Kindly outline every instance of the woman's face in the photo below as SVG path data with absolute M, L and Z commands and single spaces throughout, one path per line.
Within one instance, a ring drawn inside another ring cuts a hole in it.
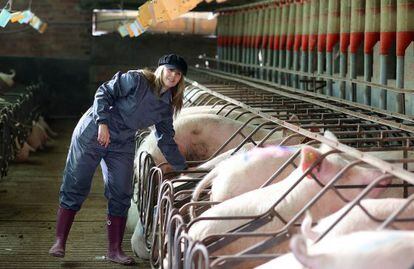
M 166 88 L 168 89 L 172 88 L 176 86 L 180 80 L 182 76 L 182 72 L 177 69 L 173 69 L 165 67 L 164 70 L 162 80 Z

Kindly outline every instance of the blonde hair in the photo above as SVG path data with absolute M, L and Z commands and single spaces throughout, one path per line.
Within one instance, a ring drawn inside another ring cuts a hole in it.
M 162 80 L 163 74 L 164 74 L 165 66 L 161 65 L 153 72 L 146 68 L 139 71 L 142 73 L 149 83 L 154 92 L 158 96 L 160 96 L 162 88 L 165 86 Z M 170 89 L 172 96 L 172 102 L 173 112 L 175 116 L 181 110 L 183 106 L 183 97 L 185 85 L 184 79 L 184 75 L 182 75 L 180 80 L 174 88 Z

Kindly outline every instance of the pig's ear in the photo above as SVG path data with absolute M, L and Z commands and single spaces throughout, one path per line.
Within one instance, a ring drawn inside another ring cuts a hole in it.
M 291 240 L 290 243 L 290 247 L 291 249 L 293 254 L 298 261 L 307 268 L 317 268 L 318 265 L 322 265 L 326 259 L 326 255 L 321 254 L 317 255 L 309 255 L 308 252 L 306 240 L 302 235 L 294 235 Z
M 334 141 L 338 141 L 338 139 L 331 131 L 327 130 L 324 132 L 324 137 L 325 137 Z
M 337 138 L 331 131 L 327 130 L 324 133 L 324 137 L 337 142 L 338 140 Z M 330 151 L 334 149 L 333 148 L 327 145 L 322 143 L 319 148 L 319 150 L 321 153 L 325 153 Z
M 318 160 L 321 155 L 321 153 L 316 149 L 310 146 L 303 146 L 301 152 L 301 159 L 300 166 L 302 170 L 302 172 L 304 172 L 317 160 Z M 311 172 L 315 175 L 319 172 L 316 170 L 320 170 L 318 168 L 319 164 Z M 306 177 L 311 178 L 310 172 Z

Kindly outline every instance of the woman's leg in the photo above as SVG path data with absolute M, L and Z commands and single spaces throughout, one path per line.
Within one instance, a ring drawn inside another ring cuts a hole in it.
M 65 245 L 73 221 L 76 213 L 80 208 L 90 191 L 91 184 L 94 173 L 104 153 L 103 151 L 96 147 L 93 143 L 89 144 L 83 142 L 73 136 L 67 159 L 63 177 L 63 182 L 60 191 L 60 206 L 57 213 L 56 234 L 56 241 L 49 251 L 52 256 L 59 257 L 64 257 L 65 253 Z
M 132 264 L 135 262 L 133 258 L 125 255 L 122 249 L 122 242 L 125 229 L 128 210 L 130 206 L 133 190 L 132 182 L 134 153 L 109 152 L 108 153 L 101 162 L 102 171 L 104 176 L 105 186 L 105 195 L 108 200 L 108 219 L 107 223 L 108 237 L 109 244 L 108 245 L 107 258 L 114 262 L 124 264 Z

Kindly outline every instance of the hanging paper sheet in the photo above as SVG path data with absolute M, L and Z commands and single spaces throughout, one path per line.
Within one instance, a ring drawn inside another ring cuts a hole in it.
M 179 9 L 180 14 L 182 14 L 186 13 L 191 10 L 195 8 L 202 0 L 180 0 Z
M 129 35 L 128 31 L 125 26 L 126 25 L 122 25 L 118 27 L 118 31 L 122 37 L 128 36 Z
M 25 24 L 29 23 L 32 18 L 33 18 L 34 14 L 29 10 L 26 10 L 22 12 L 23 18 L 21 18 L 18 22 L 21 24 Z
M 0 25 L 1 27 L 5 27 L 9 21 L 11 17 L 12 14 L 8 11 L 9 10 L 4 9 L 0 12 Z
M 155 18 L 153 6 L 154 5 L 150 2 L 146 2 L 146 3 L 140 6 L 138 12 L 139 12 L 138 17 L 140 18 L 139 21 L 144 28 L 148 27 L 148 26 L 156 23 Z
M 153 4 L 155 16 L 158 23 L 159 22 L 168 20 L 172 20 L 178 17 L 182 14 L 180 10 L 181 0 L 153 0 Z
M 23 12 L 20 11 L 12 13 L 12 15 L 10 21 L 10 22 L 15 23 L 24 18 Z
M 36 29 L 38 32 L 42 24 L 42 22 L 37 16 L 33 16 L 33 17 L 30 22 L 30 25 L 35 29 Z
M 48 24 L 46 23 L 42 23 L 38 31 L 40 34 L 43 34 L 46 30 L 48 26 Z

